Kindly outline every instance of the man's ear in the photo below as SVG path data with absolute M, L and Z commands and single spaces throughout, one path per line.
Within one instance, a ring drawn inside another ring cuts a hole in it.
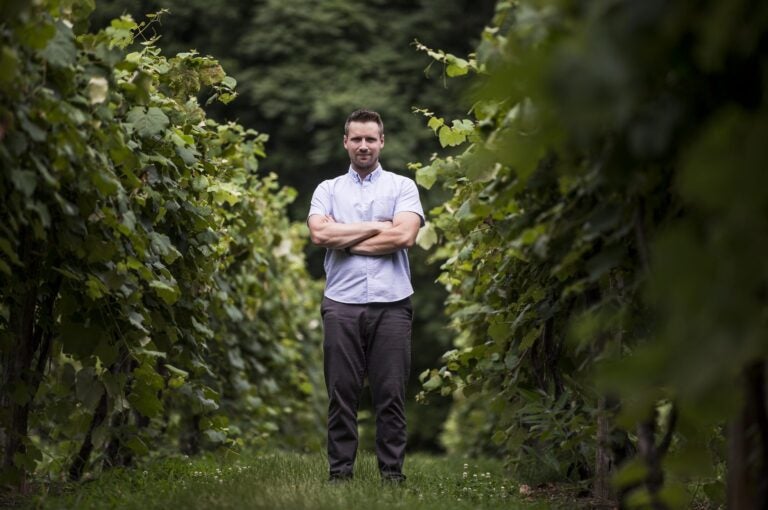
M 385 139 L 385 135 L 382 133 L 380 136 L 380 138 L 382 146 L 384 145 Z

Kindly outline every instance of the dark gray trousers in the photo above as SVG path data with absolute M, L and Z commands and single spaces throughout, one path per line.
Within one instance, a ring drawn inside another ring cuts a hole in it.
M 410 371 L 412 318 L 413 312 L 410 298 L 392 303 L 343 304 L 324 297 L 321 310 L 324 328 L 324 371 L 329 400 L 328 423 L 328 451 L 330 476 L 351 476 L 358 447 L 357 412 L 364 378 L 368 376 L 376 420 L 376 453 L 380 473 L 387 478 L 401 478 L 406 444 L 405 388 Z

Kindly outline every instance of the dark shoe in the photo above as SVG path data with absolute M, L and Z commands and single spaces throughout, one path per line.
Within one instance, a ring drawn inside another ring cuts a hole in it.
M 382 473 L 382 483 L 385 485 L 401 486 L 405 484 L 406 476 L 400 473 Z
M 329 476 L 328 483 L 336 485 L 337 484 L 342 484 L 353 480 L 353 475 L 350 473 L 339 473 L 337 474 L 332 474 Z

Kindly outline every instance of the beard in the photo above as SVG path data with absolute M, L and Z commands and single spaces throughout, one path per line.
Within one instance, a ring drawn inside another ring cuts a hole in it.
M 369 153 L 364 155 L 356 155 L 354 159 L 354 166 L 361 170 L 369 170 L 375 168 L 378 164 L 378 159 L 373 156 L 373 155 Z M 365 158 L 361 158 L 361 156 L 368 156 Z

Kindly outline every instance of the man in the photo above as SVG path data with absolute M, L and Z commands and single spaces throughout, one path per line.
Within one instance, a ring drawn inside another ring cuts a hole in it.
M 328 456 L 331 481 L 351 479 L 358 445 L 357 409 L 364 378 L 368 377 L 376 419 L 376 452 L 380 473 L 384 480 L 399 482 L 406 480 L 402 472 L 406 442 L 405 388 L 410 368 L 410 352 L 412 315 L 410 274 L 407 251 L 414 243 L 419 229 L 425 222 L 415 183 L 411 179 L 383 170 L 379 163 L 379 154 L 384 145 L 383 123 L 378 113 L 367 110 L 357 110 L 346 120 L 343 144 L 350 157 L 350 166 L 346 174 L 323 182 L 315 189 L 308 218 L 311 239 L 315 244 L 327 248 L 324 265 L 327 281 L 321 310 L 324 328 L 324 371 L 329 400 L 328 429 Z

